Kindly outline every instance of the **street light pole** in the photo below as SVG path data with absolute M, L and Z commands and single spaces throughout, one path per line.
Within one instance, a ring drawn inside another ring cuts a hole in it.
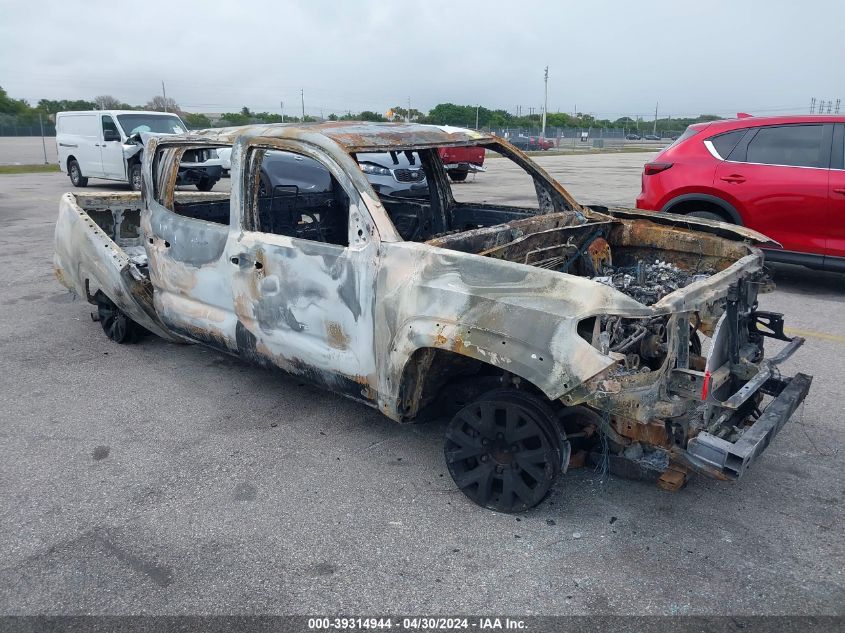
M 657 102 L 655 108 L 655 115 L 653 127 L 653 135 L 656 135 L 656 129 L 658 113 L 658 108 L 659 102 Z
M 544 102 L 542 120 L 542 126 L 541 137 L 545 139 L 546 127 L 547 108 L 548 96 L 548 66 L 545 67 L 544 84 Z
M 476 114 L 475 129 L 478 130 L 479 128 L 479 109 L 480 105 L 478 103 L 476 109 Z

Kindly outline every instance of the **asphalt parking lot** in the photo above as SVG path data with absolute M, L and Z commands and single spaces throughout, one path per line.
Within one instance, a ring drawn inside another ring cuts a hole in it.
M 284 613 L 753 614 L 845 614 L 845 546 L 843 542 L 845 415 L 842 381 L 845 371 L 845 277 L 786 266 L 774 269 L 779 290 L 761 298 L 763 308 L 786 313 L 790 331 L 807 337 L 807 343 L 782 369 L 783 373 L 805 372 L 815 376 L 810 396 L 746 477 L 733 485 L 699 478 L 677 493 L 579 468 L 564 476 L 546 502 L 519 517 L 497 514 L 475 507 L 455 488 L 443 463 L 440 423 L 400 426 L 366 407 L 197 346 L 176 346 L 150 336 L 137 345 L 118 346 L 105 337 L 85 301 L 73 300 L 52 276 L 52 234 L 60 194 L 71 189 L 66 175 L 0 175 L 0 435 L 0 613 Z M 633 205 L 642 164 L 653 155 L 645 153 L 542 157 L 538 161 L 583 202 Z M 490 171 L 465 185 L 469 194 L 484 179 L 505 178 L 489 160 Z M 91 190 L 111 190 L 109 183 L 92 181 Z

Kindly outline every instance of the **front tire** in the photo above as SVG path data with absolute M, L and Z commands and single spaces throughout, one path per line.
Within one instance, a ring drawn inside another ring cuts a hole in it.
M 211 191 L 216 183 L 217 182 L 209 178 L 203 178 L 198 182 L 197 181 L 196 186 L 199 191 L 206 192 Z
M 568 442 L 563 448 L 559 427 L 550 408 L 534 402 L 536 396 L 511 389 L 499 389 L 484 395 L 458 411 L 448 425 L 445 437 L 444 452 L 448 469 L 455 483 L 470 500 L 483 507 L 500 512 L 511 513 L 523 511 L 535 506 L 544 499 L 560 472 L 564 451 L 568 460 Z
M 68 163 L 68 175 L 74 187 L 86 187 L 88 184 L 88 178 L 83 176 L 79 164 L 75 159 L 71 159 Z

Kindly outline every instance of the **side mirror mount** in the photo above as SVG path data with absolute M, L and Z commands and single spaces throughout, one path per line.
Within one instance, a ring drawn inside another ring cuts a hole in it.
M 105 142 L 114 141 L 120 141 L 121 139 L 119 133 L 115 130 L 107 129 L 103 131 L 103 137 Z

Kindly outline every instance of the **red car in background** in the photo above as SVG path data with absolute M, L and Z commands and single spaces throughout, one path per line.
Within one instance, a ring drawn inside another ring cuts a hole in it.
M 644 167 L 641 192 L 635 203 L 639 209 L 676 213 L 742 225 L 760 232 L 779 242 L 784 249 L 767 249 L 767 260 L 845 272 L 845 117 L 831 115 L 746 117 L 692 125 L 675 141 Z
M 451 180 L 457 182 L 465 181 L 469 172 L 485 171 L 483 167 L 485 155 L 485 151 L 483 147 L 440 147 L 438 152 L 443 163 Z

